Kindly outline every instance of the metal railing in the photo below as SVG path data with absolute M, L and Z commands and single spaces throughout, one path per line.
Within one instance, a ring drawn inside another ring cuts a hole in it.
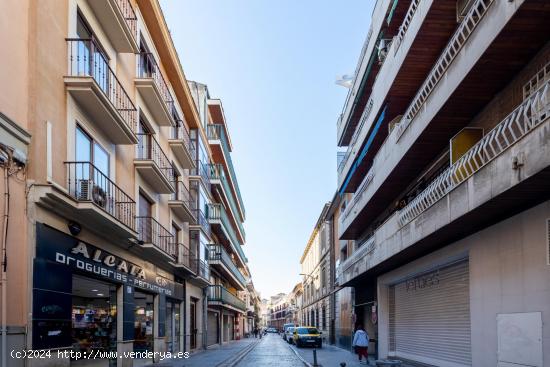
M 175 245 L 177 249 L 177 257 L 178 263 L 184 266 L 196 274 L 197 272 L 197 264 L 196 260 L 197 260 L 196 256 L 194 252 L 190 250 L 188 246 L 182 243 L 176 243 Z
M 220 140 L 222 144 L 222 148 L 228 164 L 230 177 L 237 197 L 238 202 L 244 217 L 245 215 L 245 209 L 238 183 L 236 176 L 229 149 L 229 144 L 222 124 L 207 124 L 207 135 L 209 140 Z
M 195 148 L 191 141 L 189 132 L 185 125 L 184 121 L 179 115 L 179 114 L 174 106 L 172 112 L 172 116 L 176 124 L 171 129 L 171 139 L 183 141 L 183 145 L 187 150 L 189 152 L 190 156 L 194 158 L 196 155 Z
M 67 39 L 68 49 L 68 72 L 69 76 L 81 77 L 83 76 L 92 77 L 112 105 L 118 112 L 125 124 L 135 133 L 137 129 L 137 111 L 135 107 L 127 93 L 111 68 L 102 50 L 93 39 Z
M 226 212 L 222 205 L 218 203 L 210 204 L 209 205 L 208 219 L 212 220 L 219 220 L 224 228 L 229 237 L 229 240 L 233 245 L 236 249 L 243 262 L 246 262 L 246 257 L 243 252 L 240 243 L 237 238 L 235 229 L 234 229 Z
M 210 272 L 209 265 L 203 261 L 199 259 L 197 259 L 197 266 L 196 275 L 208 281 L 209 280 Z
M 526 135 L 541 123 L 550 117 L 550 81 L 539 88 L 539 90 L 521 104 L 501 122 L 479 141 L 458 160 L 441 174 L 423 191 L 399 212 L 399 221 L 402 226 L 410 222 L 491 161 Z
M 246 280 L 244 276 L 233 261 L 223 246 L 214 244 L 211 244 L 209 248 L 209 260 L 214 261 L 219 261 L 223 263 L 231 272 L 238 280 L 243 287 L 247 286 L 246 285 Z
M 136 223 L 139 235 L 139 240 L 147 244 L 152 244 L 157 248 L 169 255 L 177 259 L 177 247 L 174 241 L 174 237 L 169 231 L 153 218 L 148 216 L 136 216 Z
M 67 186 L 69 194 L 79 202 L 91 202 L 110 215 L 131 229 L 135 231 L 135 224 L 134 219 L 136 206 L 134 200 L 121 189 L 105 174 L 89 162 L 64 162 L 67 169 Z
M 226 304 L 234 307 L 242 311 L 246 311 L 246 306 L 245 302 L 240 299 L 235 295 L 231 293 L 224 287 L 220 285 L 212 285 L 208 287 L 208 301 L 217 302 L 221 302 L 222 304 Z
M 358 138 L 360 132 L 366 120 L 369 116 L 373 106 L 373 100 L 371 97 L 363 112 L 361 116 L 360 121 L 350 141 L 350 143 L 343 159 L 338 167 L 338 173 L 341 174 L 350 156 L 354 146 Z
M 191 211 L 193 211 L 196 221 L 194 224 L 201 226 L 204 232 L 209 236 L 211 235 L 211 229 L 210 224 L 206 216 L 202 210 L 198 209 L 194 209 Z
M 483 18 L 490 6 L 495 0 L 476 0 L 455 32 L 419 90 L 415 96 L 401 120 L 394 130 L 397 135 L 397 142 L 404 132 L 418 113 L 430 95 L 466 42 L 476 27 Z
M 190 170 L 190 175 L 195 176 L 200 176 L 204 184 L 208 191 L 210 191 L 211 186 L 209 164 L 203 162 L 197 158 L 196 162 L 195 167 Z
M 173 184 L 174 172 L 169 159 L 153 135 L 140 133 L 141 134 L 136 134 L 138 138 L 138 143 L 136 149 L 137 151 L 136 156 L 136 160 L 151 160 L 157 167 L 159 169 L 166 180 Z
M 421 0 L 412 0 L 404 19 L 401 25 L 400 25 L 398 33 L 395 37 L 396 43 L 395 51 L 397 51 L 407 31 L 417 10 Z
M 357 190 L 354 194 L 350 202 L 344 211 L 340 218 L 340 222 L 343 222 L 350 214 L 357 203 L 362 197 L 366 189 L 372 181 L 374 177 L 374 166 L 372 166 L 368 172 L 363 179 L 363 180 Z
M 132 34 L 135 40 L 137 37 L 137 17 L 135 12 L 129 0 L 116 0 L 116 3 L 121 13 L 124 18 L 126 23 L 130 29 Z
M 210 178 L 214 180 L 219 180 L 224 188 L 225 193 L 226 192 L 231 209 L 235 215 L 235 220 L 244 239 L 246 235 L 242 221 L 238 218 L 241 218 L 235 202 L 234 197 L 227 181 L 225 174 L 225 170 L 222 164 L 210 164 Z
M 171 194 L 171 200 L 176 201 L 181 201 L 194 216 L 195 213 L 193 209 L 195 209 L 196 203 L 194 199 L 191 195 L 188 189 L 182 181 L 177 181 L 173 182 L 174 189 L 175 187 L 175 192 Z
M 530 96 L 534 92 L 542 85 L 550 79 L 550 62 L 549 62 L 541 68 L 523 87 L 523 97 L 524 99 Z
M 139 78 L 152 78 L 160 93 L 163 100 L 167 107 L 169 112 L 172 113 L 174 106 L 174 101 L 169 88 L 154 57 L 153 53 L 143 52 L 137 55 L 138 61 L 138 68 L 137 72 Z

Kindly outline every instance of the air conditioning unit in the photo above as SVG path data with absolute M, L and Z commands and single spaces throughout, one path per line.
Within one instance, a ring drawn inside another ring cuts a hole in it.
M 77 200 L 82 201 L 90 201 L 91 199 L 91 195 L 93 182 L 91 180 L 85 179 L 80 179 L 79 182 L 77 189 L 78 190 L 75 194 Z
M 461 22 L 465 17 L 470 9 L 475 0 L 457 0 L 457 22 Z

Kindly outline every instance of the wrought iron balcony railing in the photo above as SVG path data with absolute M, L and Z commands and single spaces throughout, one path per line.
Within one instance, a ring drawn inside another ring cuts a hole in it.
M 138 140 L 136 160 L 151 160 L 157 167 L 167 181 L 173 184 L 173 177 L 174 173 L 169 159 L 153 135 L 140 133 L 141 134 L 137 134 Z
M 183 120 L 180 116 L 175 107 L 172 107 L 172 116 L 176 124 L 171 129 L 171 138 L 177 140 L 181 140 L 192 158 L 196 156 L 195 148 L 191 141 L 189 132 L 187 129 Z
M 174 237 L 169 231 L 153 218 L 148 216 L 136 216 L 136 223 L 139 235 L 139 240 L 146 244 L 151 244 L 177 260 L 177 247 L 174 241 Z
M 143 52 L 138 55 L 138 68 L 137 72 L 139 78 L 152 78 L 159 91 L 164 102 L 169 112 L 172 113 L 174 106 L 174 101 L 169 88 L 153 55 L 153 54 L 147 52 Z
M 208 301 L 213 302 L 218 302 L 229 305 L 243 311 L 246 311 L 246 306 L 245 302 L 240 299 L 235 295 L 231 293 L 224 287 L 220 285 L 212 285 L 208 287 Z
M 214 261 L 219 261 L 226 266 L 240 283 L 244 288 L 246 285 L 246 279 L 233 261 L 230 256 L 222 245 L 211 244 L 209 250 L 209 260 Z
M 135 39 L 137 36 L 137 17 L 135 12 L 129 0 L 116 0 L 116 3 L 124 18 L 126 23 L 130 29 L 133 36 Z
M 177 243 L 175 244 L 177 251 L 177 262 L 190 270 L 195 274 L 197 273 L 197 267 L 198 265 L 196 255 L 194 251 L 190 250 L 188 246 L 182 243 Z
M 134 132 L 136 132 L 137 126 L 137 110 L 114 72 L 109 65 L 108 61 L 100 48 L 93 39 L 67 39 L 68 48 L 69 68 L 68 72 L 69 76 L 81 77 L 83 76 L 92 77 L 112 105 L 118 112 L 125 124 Z
M 210 273 L 209 265 L 203 261 L 199 259 L 197 259 L 197 266 L 196 275 L 208 281 L 209 281 Z
M 134 220 L 135 212 L 135 201 L 121 189 L 104 173 L 97 168 L 90 162 L 64 162 L 67 169 L 67 186 L 69 194 L 79 202 L 91 202 L 120 222 L 135 231 L 135 224 Z

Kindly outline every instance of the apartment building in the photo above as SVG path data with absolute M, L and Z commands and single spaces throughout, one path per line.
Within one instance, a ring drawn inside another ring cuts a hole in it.
M 285 323 L 293 323 L 297 325 L 300 325 L 302 317 L 301 318 L 302 313 L 302 309 L 303 293 L 302 282 L 296 284 L 288 296 L 288 301 L 289 305 L 286 317 Z
M 268 327 L 276 328 L 279 332 L 283 332 L 283 327 L 286 322 L 287 313 L 289 306 L 287 294 L 283 293 L 280 293 L 271 297 L 268 307 L 269 312 L 269 316 Z
M 371 28 L 360 56 L 353 84 L 337 124 L 338 144 L 348 149 L 338 168 L 338 191 L 341 201 L 336 216 L 338 233 L 335 258 L 338 305 L 348 311 L 335 312 L 335 322 L 348 329 L 362 323 L 377 342 L 376 349 L 380 357 L 393 357 L 434 366 L 550 365 L 550 219 L 550 43 L 550 8 L 547 1 L 451 0 L 378 1 L 373 11 Z
M 302 314 L 301 321 L 302 325 L 313 326 L 317 327 L 323 334 L 323 338 L 325 342 L 329 341 L 331 297 L 330 270 L 330 242 L 331 226 L 325 219 L 331 204 L 329 203 L 325 204 L 312 232 L 300 260 L 302 280 L 302 288 L 303 292 L 302 305 Z
M 197 158 L 195 168 L 190 172 L 191 193 L 197 198 L 197 225 L 191 227 L 190 233 L 191 239 L 209 250 L 205 255 L 210 268 L 208 292 L 207 324 L 208 336 L 205 341 L 207 346 L 239 339 L 243 336 L 243 332 L 247 309 L 244 299 L 250 277 L 245 256 L 242 247 L 245 243 L 245 234 L 243 224 L 245 217 L 244 207 L 231 157 L 232 146 L 222 102 L 218 99 L 211 98 L 207 86 L 190 80 L 189 85 L 201 119 L 201 129 L 191 130 L 191 141 L 198 141 Z
M 0 160 L 6 176 L 0 188 L 5 193 L 4 210 L 5 218 L 3 247 L 4 253 L 1 302 L 3 332 L 2 366 L 35 365 L 75 366 L 83 362 L 59 357 L 56 351 L 179 352 L 205 348 L 214 332 L 222 342 L 221 327 L 239 323 L 222 315 L 229 309 L 235 319 L 246 310 L 238 294 L 250 278 L 242 248 L 244 241 L 244 208 L 228 151 L 230 145 L 221 102 L 210 98 L 205 87 L 196 95 L 195 82 L 187 82 L 157 0 L 73 0 L 46 2 L 8 0 L 0 20 L 0 38 L 6 67 L 0 73 L 2 89 L 0 96 Z M 11 360 L 8 350 L 44 349 L 52 353 L 48 360 Z M 158 361 L 143 353 L 135 359 L 95 360 L 97 365 L 136 366 Z M 220 329 L 210 328 L 210 311 L 218 312 Z M 239 334 L 239 326 L 233 326 L 233 337 Z

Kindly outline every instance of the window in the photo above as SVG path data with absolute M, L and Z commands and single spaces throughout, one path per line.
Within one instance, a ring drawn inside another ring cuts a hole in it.
M 322 329 L 326 330 L 326 308 L 324 305 L 322 308 L 322 316 L 321 314 L 322 322 Z
M 109 155 L 105 149 L 100 145 L 89 135 L 84 131 L 81 127 L 77 126 L 76 133 L 75 160 L 79 162 L 90 162 L 102 173 L 106 176 L 109 176 Z

